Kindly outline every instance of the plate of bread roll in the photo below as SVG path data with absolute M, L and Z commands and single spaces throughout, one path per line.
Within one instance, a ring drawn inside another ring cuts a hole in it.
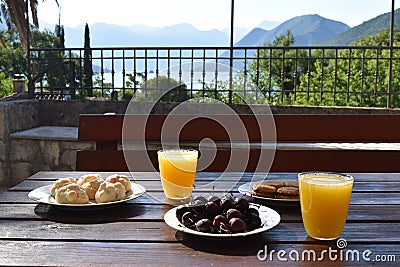
M 106 208 L 112 205 L 124 202 L 138 197 L 144 194 L 146 190 L 144 187 L 136 183 L 131 182 L 128 176 L 118 174 L 114 174 L 109 176 L 104 179 L 100 174 L 88 174 L 82 176 L 78 179 L 71 177 L 60 178 L 50 185 L 40 187 L 31 191 L 28 196 L 30 198 L 41 203 L 55 205 L 64 208 Z
M 299 201 L 299 194 L 298 181 L 292 180 L 265 180 L 263 181 L 257 181 L 248 183 L 241 185 L 238 189 L 241 194 L 247 195 L 259 200 L 265 201 L 269 201 L 283 203 L 290 203 L 297 204 Z

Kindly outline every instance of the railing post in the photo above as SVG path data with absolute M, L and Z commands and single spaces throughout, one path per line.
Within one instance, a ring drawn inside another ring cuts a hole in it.
M 390 25 L 390 41 L 389 54 L 390 52 L 389 60 L 388 77 L 388 81 L 387 96 L 388 94 L 387 101 L 387 108 L 391 108 L 392 86 L 392 81 L 393 61 L 393 55 L 394 35 L 394 27 L 395 27 L 394 23 L 395 7 L 395 0 L 392 0 L 391 15 L 390 20 L 391 18 Z
M 230 39 L 230 61 L 229 80 L 229 104 L 232 104 L 233 94 L 232 89 L 233 91 L 233 55 L 234 51 L 233 46 L 234 48 L 234 0 L 231 0 L 231 12 Z

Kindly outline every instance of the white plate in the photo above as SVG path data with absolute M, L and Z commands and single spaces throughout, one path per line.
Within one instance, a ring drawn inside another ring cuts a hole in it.
M 278 203 L 297 204 L 299 203 L 299 198 L 297 199 L 282 199 L 263 197 L 252 194 L 252 189 L 254 184 L 260 184 L 261 182 L 259 181 L 257 182 L 251 182 L 240 185 L 238 189 L 239 192 L 245 195 L 247 195 L 259 200 L 264 201 L 274 202 Z
M 177 230 L 190 234 L 201 236 L 212 237 L 225 238 L 236 237 L 240 237 L 252 235 L 268 231 L 274 227 L 279 223 L 281 218 L 279 214 L 274 210 L 265 206 L 260 205 L 251 203 L 250 206 L 258 209 L 260 218 L 262 226 L 261 227 L 251 231 L 241 233 L 225 234 L 219 234 L 202 232 L 190 229 L 186 227 L 180 222 L 176 216 L 176 211 L 178 207 L 176 207 L 168 211 L 164 216 L 164 221 L 171 227 Z
M 50 192 L 52 185 L 43 186 L 33 190 L 28 194 L 29 198 L 38 202 L 41 203 L 53 205 L 61 208 L 72 209 L 87 208 L 91 209 L 95 209 L 106 208 L 116 204 L 122 203 L 138 197 L 142 195 L 146 192 L 146 189 L 142 186 L 136 183 L 131 182 L 131 186 L 132 190 L 127 193 L 125 199 L 117 201 L 104 203 L 98 203 L 92 199 L 88 204 L 63 204 L 57 203 L 53 197 Z

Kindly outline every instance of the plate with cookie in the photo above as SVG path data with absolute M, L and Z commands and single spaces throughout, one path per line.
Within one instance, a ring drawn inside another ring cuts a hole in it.
M 82 208 L 89 209 L 95 209 L 112 207 L 113 205 L 125 202 L 138 197 L 144 194 L 146 190 L 143 186 L 136 183 L 131 182 L 128 176 L 116 174 L 111 175 L 104 179 L 100 174 L 89 174 L 81 176 L 78 180 L 72 177 L 60 178 L 52 184 L 40 187 L 31 191 L 28 195 L 29 198 L 41 203 L 53 205 L 61 208 L 72 209 Z
M 251 182 L 241 185 L 238 189 L 241 194 L 247 195 L 259 200 L 279 203 L 292 204 L 299 204 L 299 193 L 298 182 L 294 180 L 265 180 L 263 181 L 259 181 Z

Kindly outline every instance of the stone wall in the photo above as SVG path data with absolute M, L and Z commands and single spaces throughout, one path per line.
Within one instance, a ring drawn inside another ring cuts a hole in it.
M 10 138 L 10 144 L 8 157 L 9 179 L 8 184 L 17 184 L 31 175 L 39 171 L 55 170 L 64 171 L 71 171 L 75 170 L 76 162 L 76 150 L 89 150 L 94 149 L 95 145 L 91 143 L 79 143 L 76 141 L 54 140 L 21 139 Z
M 8 182 L 9 177 L 7 161 L 8 155 L 7 151 L 8 135 L 8 130 L 6 126 L 5 109 L 4 105 L 0 105 L 0 187 L 7 182 Z

